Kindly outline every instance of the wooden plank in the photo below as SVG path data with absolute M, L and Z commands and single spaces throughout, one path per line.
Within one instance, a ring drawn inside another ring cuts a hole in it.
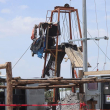
M 83 68 L 83 55 L 78 47 L 78 51 L 74 50 L 73 49 L 69 47 L 67 49 L 65 46 L 65 51 L 72 64 L 72 67 L 77 68 Z M 88 62 L 88 67 L 91 67 L 89 63 Z
M 43 83 L 39 84 L 39 86 L 48 86 L 52 84 L 49 83 Z
M 24 84 L 28 84 L 41 83 L 50 83 L 54 85 L 61 84 L 75 83 L 81 83 L 94 82 L 94 79 L 91 78 L 91 79 L 77 80 L 58 80 L 60 81 L 56 80 L 22 80 L 14 81 L 16 80 L 12 81 L 12 84 L 17 85 L 22 84 L 20 85 Z
M 48 80 L 60 80 L 64 78 L 62 77 L 57 77 L 53 78 L 49 78 Z
M 110 82 L 110 79 L 96 79 L 96 77 L 92 77 L 94 78 L 86 78 L 79 80 L 65 80 L 57 81 L 59 80 L 54 80 L 54 81 L 53 85 L 51 82 L 52 81 L 46 80 L 52 84 L 50 85 L 45 84 L 41 86 L 42 85 L 35 87 L 37 86 L 33 87 L 20 86 L 22 85 L 18 86 L 20 85 L 13 86 L 15 85 L 11 86 L 14 88 L 21 89 L 41 89 L 46 88 L 44 89 L 48 88 L 46 89 L 51 88 L 67 88 L 71 87 L 70 88 L 77 85 L 74 84 L 79 84 L 79 85 L 83 83 L 88 83 L 103 82 Z M 19 83 L 19 80 L 18 83 L 21 84 L 26 84 L 31 83 L 29 82 L 31 81 L 27 82 L 24 83 L 24 81 L 21 83 L 22 82 Z M 8 86 L 0 86 L 0 88 L 5 88 Z M 69 83 L 73 83 L 70 85 L 69 84 Z M 61 84 L 64 83 L 66 84 Z M 45 79 L 44 81 L 46 81 Z
M 7 63 L 3 64 L 0 64 L 0 69 L 5 69 L 7 65 Z
M 57 88 L 70 88 L 76 85 L 74 84 L 70 84 L 72 85 L 57 85 L 43 86 L 36 86 L 32 87 L 28 86 L 13 86 L 13 88 L 20 89 L 41 89 L 52 88 L 50 89 Z M 8 86 L 0 86 L 0 88 L 6 88 Z
M 83 92 L 84 94 L 83 84 L 80 84 L 79 87 L 79 92 L 83 94 L 84 96 Z M 79 70 L 78 73 L 79 78 L 83 78 L 83 70 Z M 82 103 L 81 100 L 80 103 Z
M 110 70 L 105 70 L 107 71 L 96 71 L 84 72 L 84 75 L 88 76 L 89 75 L 99 75 L 110 74 Z
M 16 77 L 12 78 L 14 80 L 18 80 L 22 78 L 20 77 Z
M 73 49 L 69 48 L 65 48 L 65 51 L 70 60 L 72 64 L 72 67 L 83 67 L 82 62 L 82 60 L 78 57 Z M 80 60 L 81 60 L 81 61 L 80 62 Z

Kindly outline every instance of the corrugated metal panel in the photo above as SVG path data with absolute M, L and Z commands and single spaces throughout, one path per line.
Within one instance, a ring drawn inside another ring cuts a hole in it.
M 72 67 L 79 68 L 83 68 L 83 55 L 79 49 L 78 47 L 78 51 L 76 51 L 69 47 L 67 49 L 65 46 L 65 51 L 72 64 Z M 91 67 L 89 63 L 88 62 L 88 67 Z

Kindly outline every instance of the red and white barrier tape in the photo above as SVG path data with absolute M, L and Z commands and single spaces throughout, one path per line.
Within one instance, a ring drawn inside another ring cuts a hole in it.
M 0 104 L 0 106 L 52 106 L 65 105 L 75 105 L 80 103 L 73 103 L 71 104 L 9 104 L 11 105 L 5 104 Z
M 80 108 L 87 106 L 89 106 L 87 104 L 83 103 L 73 103 L 69 104 L 9 104 L 11 105 L 5 104 L 0 104 L 0 106 L 11 106 L 15 107 L 20 106 L 18 107 L 25 106 L 59 106 L 57 105 L 61 106 L 59 105 L 63 106 L 68 105 L 73 105 L 80 104 Z

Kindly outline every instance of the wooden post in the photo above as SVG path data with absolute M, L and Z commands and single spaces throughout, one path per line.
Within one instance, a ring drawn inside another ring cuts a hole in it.
M 83 84 L 78 85 L 80 86 L 79 89 L 79 97 L 80 103 L 83 103 L 84 101 L 84 97 Z M 83 78 L 83 70 L 79 70 L 78 72 L 78 76 L 79 78 Z M 81 107 L 83 108 L 79 108 L 82 110 L 84 110 L 84 107 Z
M 78 76 L 79 78 L 83 78 L 83 70 L 79 70 L 78 72 Z M 83 84 L 80 84 L 80 93 L 84 93 L 83 88 Z
M 16 107 L 16 110 L 20 110 L 20 107 Z
M 3 64 L 0 64 L 0 69 L 5 69 L 7 65 L 7 63 Z
M 72 78 L 74 78 L 74 67 L 72 67 Z M 72 92 L 75 93 L 75 87 L 72 87 Z M 72 65 L 72 64 L 71 63 L 71 65 Z
M 12 71 L 11 62 L 8 62 L 6 67 L 6 71 L 7 81 L 7 95 L 6 100 L 7 104 L 13 104 L 13 90 L 11 82 L 12 78 Z M 13 110 L 13 107 L 9 106 L 7 106 L 7 110 Z
M 87 101 L 88 102 L 86 103 L 91 105 L 91 109 L 95 109 L 95 104 L 97 104 L 97 101 L 93 100 L 95 101 L 89 101 L 91 100 Z
M 84 103 L 84 93 L 79 93 L 79 97 L 80 103 Z M 85 107 L 81 107 L 80 110 L 85 110 Z

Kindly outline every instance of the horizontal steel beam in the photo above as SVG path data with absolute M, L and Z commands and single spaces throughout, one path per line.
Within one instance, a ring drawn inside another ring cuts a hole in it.
M 99 37 L 91 38 L 87 38 L 87 40 L 98 40 L 103 39 L 108 40 L 110 38 L 106 36 L 103 37 Z M 86 38 L 82 38 L 80 39 L 68 40 L 69 42 L 78 41 L 82 41 L 86 40 Z

